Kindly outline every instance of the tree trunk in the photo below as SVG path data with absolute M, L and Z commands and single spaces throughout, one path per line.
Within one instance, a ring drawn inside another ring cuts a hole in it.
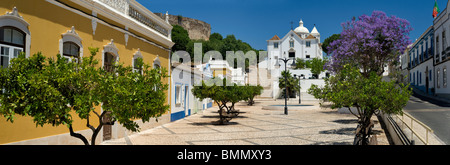
M 98 134 L 104 125 L 114 125 L 114 122 L 116 121 L 107 122 L 103 122 L 103 118 L 106 114 L 107 111 L 105 111 L 100 115 L 94 111 L 94 112 L 97 116 L 99 119 L 99 125 L 95 129 L 89 122 L 89 117 L 87 118 L 87 122 L 86 126 L 91 129 L 93 133 L 91 137 L 91 143 L 90 145 L 95 145 L 96 138 Z M 71 124 L 69 127 L 70 135 L 79 139 L 82 140 L 85 145 L 89 145 L 89 142 L 88 141 L 84 135 L 77 133 L 74 132 Z
M 355 138 L 354 145 L 369 145 L 370 136 L 372 133 L 372 129 L 374 125 L 372 120 L 371 119 L 373 113 L 369 113 L 369 114 L 361 116 L 358 122 L 359 125 L 358 126 L 356 132 Z
M 249 106 L 253 106 L 254 102 L 254 97 L 250 97 L 248 103 Z

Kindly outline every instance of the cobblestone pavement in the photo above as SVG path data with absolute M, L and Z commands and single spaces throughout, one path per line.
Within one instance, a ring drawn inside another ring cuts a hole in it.
M 226 125 L 217 125 L 218 118 L 217 107 L 213 107 L 206 110 L 199 114 L 195 114 L 186 118 L 134 134 L 124 138 L 107 141 L 102 143 L 104 145 L 189 145 L 352 145 L 355 129 L 357 125 L 356 121 L 356 117 L 350 114 L 341 114 L 334 110 L 320 107 L 318 101 L 303 101 L 302 106 L 291 107 L 289 110 L 289 115 L 284 115 L 284 108 L 275 108 L 272 110 L 263 110 L 271 108 L 262 108 L 271 105 L 284 104 L 284 100 L 272 101 L 274 100 L 257 100 L 256 105 L 252 106 L 247 106 L 244 102 L 236 104 L 236 109 L 239 109 L 241 113 L 238 117 L 234 118 Z M 387 145 L 389 144 L 380 125 L 376 122 L 375 130 L 378 134 L 377 139 L 379 145 Z M 299 105 L 294 100 L 289 103 L 293 105 Z

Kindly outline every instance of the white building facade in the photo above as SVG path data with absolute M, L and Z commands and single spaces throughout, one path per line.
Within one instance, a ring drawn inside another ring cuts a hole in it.
M 435 92 L 434 84 L 435 80 L 433 75 L 434 71 L 433 61 L 434 51 L 433 43 L 434 33 L 433 28 L 431 25 L 412 45 L 409 51 L 409 81 L 411 85 L 420 90 L 428 94 L 434 94 Z
M 303 21 L 300 19 L 299 26 L 295 29 L 290 31 L 282 38 L 280 38 L 276 35 L 271 39 L 267 41 L 267 47 L 268 57 L 266 60 L 259 63 L 259 69 L 266 69 L 271 76 L 270 85 L 269 84 L 270 89 L 264 89 L 271 92 L 270 97 L 275 99 L 280 97 L 281 92 L 278 86 L 278 79 L 281 75 L 281 72 L 285 70 L 285 63 L 279 59 L 282 58 L 288 58 L 290 59 L 287 64 L 287 69 L 291 72 L 292 76 L 302 77 L 302 81 L 301 84 L 307 84 L 306 86 L 302 86 L 301 92 L 306 92 L 312 83 L 303 82 L 313 77 L 322 78 L 326 76 L 325 71 L 319 75 L 313 75 L 309 69 L 291 69 L 295 59 L 299 58 L 306 61 L 316 58 L 323 59 L 323 51 L 321 47 L 321 43 L 320 34 L 315 26 L 311 32 L 305 27 Z M 316 85 L 323 85 L 325 81 L 321 80 L 322 81 L 314 81 L 315 83 L 320 82 Z
M 435 50 L 434 55 L 434 65 L 435 73 L 434 71 L 435 85 L 435 95 L 441 97 L 450 98 L 450 87 L 448 84 L 448 78 L 450 75 L 448 69 L 450 69 L 450 45 L 447 43 L 450 43 L 449 37 L 450 35 L 450 23 L 448 13 L 450 13 L 449 9 L 450 1 L 448 1 L 446 9 L 442 10 L 438 17 L 435 18 L 433 23 L 434 31 Z

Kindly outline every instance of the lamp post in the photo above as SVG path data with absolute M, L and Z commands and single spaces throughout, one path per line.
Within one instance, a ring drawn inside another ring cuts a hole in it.
M 285 74 L 285 103 L 284 114 L 287 115 L 288 115 L 287 100 L 287 96 L 288 98 L 287 93 L 288 93 L 287 90 L 287 74 Z M 287 73 L 287 62 L 291 59 L 287 58 L 280 58 L 279 60 L 283 61 L 285 64 L 285 73 Z
M 299 104 L 301 104 L 301 81 L 300 83 L 301 79 L 301 77 L 299 74 L 298 78 L 296 75 L 295 78 L 299 80 Z

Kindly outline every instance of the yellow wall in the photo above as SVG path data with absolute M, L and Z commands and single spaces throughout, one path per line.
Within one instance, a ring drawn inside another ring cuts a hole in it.
M 97 47 L 101 49 L 96 57 L 101 64 L 102 58 L 101 51 L 103 50 L 103 46 L 107 45 L 113 38 L 115 46 L 119 49 L 120 64 L 131 65 L 133 56 L 139 48 L 143 57 L 144 63 L 152 64 L 158 54 L 162 67 L 168 68 L 168 62 L 169 52 L 145 42 L 130 35 L 126 47 L 124 33 L 118 31 L 98 22 L 95 34 L 94 36 L 92 32 L 92 20 L 65 9 L 42 0 L 3 0 L 0 4 L 0 15 L 12 11 L 13 7 L 17 7 L 19 14 L 30 24 L 29 29 L 31 33 L 31 50 L 29 50 L 31 55 L 41 51 L 44 56 L 55 57 L 59 50 L 59 40 L 62 39 L 62 35 L 74 26 L 75 30 L 82 39 L 83 53 L 84 57 L 91 56 L 87 47 Z M 6 118 L 0 117 L 0 144 L 2 144 L 43 137 L 66 133 L 68 133 L 68 128 L 65 126 L 54 127 L 50 125 L 46 125 L 43 127 L 37 127 L 33 122 L 31 117 L 25 117 L 17 116 L 14 123 L 6 122 Z M 86 125 L 86 121 L 81 121 L 75 114 L 71 114 L 74 118 L 74 130 L 77 131 L 87 129 Z M 97 117 L 93 115 L 91 121 L 91 125 L 98 125 Z M 147 36 L 139 36 L 150 40 Z M 168 78 L 163 83 L 169 83 Z M 96 112 L 100 112 L 99 106 Z M 63 0 L 63 2 L 70 2 L 67 0 Z M 123 25 L 116 25 L 122 28 Z

